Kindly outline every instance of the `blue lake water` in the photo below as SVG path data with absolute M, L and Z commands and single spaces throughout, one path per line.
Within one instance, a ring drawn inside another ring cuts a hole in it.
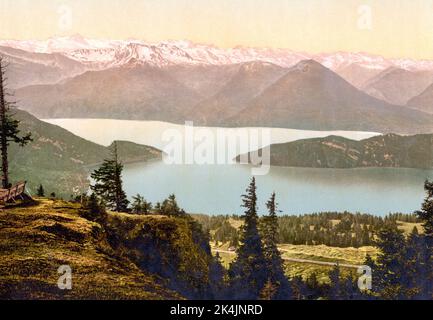
M 259 211 L 264 214 L 266 198 L 275 190 L 282 214 L 300 214 L 325 211 L 341 211 L 362 212 L 380 215 L 385 215 L 391 212 L 399 212 L 410 213 L 420 208 L 424 196 L 423 183 L 428 178 L 433 179 L 433 170 L 368 168 L 358 169 L 321 169 L 272 167 L 268 175 L 257 177 L 258 191 L 260 204 Z M 164 200 L 171 192 L 176 195 L 181 206 L 189 212 L 194 213 L 221 214 L 241 214 L 241 197 L 251 178 L 251 167 L 243 165 L 167 165 L 162 162 L 129 164 L 125 166 L 124 183 L 129 197 L 139 193 L 153 203 Z M 156 147 L 163 150 L 166 145 L 162 138 L 165 132 L 172 129 L 184 135 L 185 127 L 163 122 L 96 119 L 50 119 L 46 121 L 60 126 L 88 140 L 108 146 L 114 140 L 125 140 Z M 345 131 L 317 131 L 268 128 L 270 132 L 270 143 L 282 143 L 302 139 L 332 135 L 337 135 L 360 141 L 378 133 Z M 216 131 L 229 129 L 205 128 L 210 129 L 216 136 Z
M 272 167 L 268 175 L 256 176 L 257 182 L 260 213 L 265 213 L 265 202 L 272 192 L 276 192 L 281 214 L 300 214 L 327 211 L 344 211 L 369 213 L 382 216 L 392 212 L 410 213 L 419 209 L 424 197 L 423 183 L 428 178 L 433 179 L 433 170 L 378 168 L 346 169 L 320 169 Z M 154 203 L 162 200 L 172 193 L 176 194 L 180 205 L 190 213 L 222 214 L 242 214 L 241 195 L 245 190 L 251 178 L 251 168 L 247 165 L 168 165 L 162 162 L 129 164 L 125 166 L 124 177 L 125 188 L 129 196 L 139 193 Z

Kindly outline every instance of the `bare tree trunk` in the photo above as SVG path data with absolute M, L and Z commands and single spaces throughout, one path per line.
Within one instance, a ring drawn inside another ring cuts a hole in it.
M 4 66 L 3 68 L 1 57 L 0 58 L 0 123 L 2 128 L 1 132 L 0 141 L 0 146 L 2 161 L 2 171 L 3 175 L 2 182 L 2 186 L 5 190 L 9 187 L 8 166 L 8 158 L 7 131 L 6 133 L 7 122 L 6 124 L 7 109 L 5 97 L 4 82 Z

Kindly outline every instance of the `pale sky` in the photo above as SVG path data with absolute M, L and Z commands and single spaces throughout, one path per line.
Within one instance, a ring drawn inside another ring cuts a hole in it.
M 154 42 L 164 40 L 188 40 L 224 47 L 246 46 L 284 48 L 313 53 L 341 51 L 364 52 L 379 54 L 392 58 L 400 57 L 433 59 L 433 0 L 0 0 L 0 39 L 44 39 L 54 36 L 80 34 L 88 38 L 121 39 L 132 38 Z

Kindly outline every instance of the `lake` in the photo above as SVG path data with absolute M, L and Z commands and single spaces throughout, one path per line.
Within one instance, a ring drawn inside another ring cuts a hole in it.
M 115 140 L 124 140 L 155 147 L 162 150 L 166 147 L 167 143 L 163 140 L 163 135 L 172 129 L 183 135 L 185 134 L 185 126 L 171 123 L 155 121 L 135 121 L 123 120 L 101 119 L 44 119 L 43 121 L 59 126 L 73 133 L 90 141 L 103 145 L 108 146 Z M 325 137 L 331 135 L 336 135 L 345 137 L 350 139 L 359 140 L 378 135 L 380 133 L 370 132 L 348 131 L 321 131 L 303 130 L 272 128 L 256 128 L 259 129 L 265 129 L 270 131 L 270 143 L 274 144 L 279 143 L 283 143 L 303 139 L 318 137 Z M 209 130 L 215 135 L 218 130 L 226 132 L 232 129 L 226 128 L 217 128 L 195 127 L 195 131 L 197 132 L 203 129 Z M 245 128 L 248 129 L 256 129 L 254 128 Z
M 433 178 L 433 170 L 369 168 L 364 169 L 319 169 L 271 167 L 270 174 L 256 177 L 257 181 L 260 214 L 266 212 L 265 202 L 274 190 L 277 195 L 277 200 L 282 214 L 299 214 L 326 211 L 344 211 L 369 213 L 382 216 L 392 212 L 411 213 L 419 208 L 424 197 L 423 184 L 426 178 Z M 124 177 L 125 189 L 129 195 L 139 193 L 154 203 L 165 198 L 171 193 L 176 194 L 180 205 L 189 212 L 213 214 L 241 214 L 241 196 L 244 192 L 251 178 L 251 171 L 249 165 L 167 165 L 162 162 L 129 164 L 125 166 Z
M 272 167 L 267 175 L 257 176 L 259 203 L 259 212 L 265 213 L 265 202 L 274 190 L 277 194 L 277 198 L 282 214 L 300 214 L 324 211 L 345 211 L 369 213 L 382 216 L 392 212 L 410 213 L 419 208 L 424 197 L 423 184 L 426 178 L 433 179 L 433 170 L 378 168 L 346 169 L 322 169 Z M 241 195 L 245 190 L 251 178 L 251 167 L 247 165 L 219 165 L 213 164 L 169 165 L 163 162 L 135 163 L 125 165 L 124 178 L 125 189 L 129 197 L 139 193 L 149 201 L 155 203 L 164 199 L 171 193 L 176 194 L 180 205 L 190 213 L 223 214 L 241 214 Z M 161 122 L 93 119 L 50 119 L 45 121 L 58 125 L 88 140 L 104 145 L 109 145 L 114 140 L 125 140 L 148 145 L 164 150 L 166 145 L 162 138 L 163 134 L 169 130 L 184 132 L 184 126 Z M 332 135 L 339 135 L 358 141 L 378 134 L 370 132 L 325 131 L 315 131 L 284 129 L 270 129 L 270 143 L 282 143 L 302 139 Z M 231 129 L 205 128 L 213 132 Z

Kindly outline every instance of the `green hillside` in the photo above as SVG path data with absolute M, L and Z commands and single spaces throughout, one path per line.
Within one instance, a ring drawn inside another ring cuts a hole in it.
M 324 138 L 318 138 L 302 140 L 283 144 L 270 145 L 270 155 L 271 165 L 276 166 L 323 168 L 345 168 L 370 167 L 433 168 L 433 134 L 429 134 L 409 136 L 402 136 L 394 134 L 389 134 L 378 136 L 360 141 L 356 141 L 337 136 L 331 136 Z M 240 161 L 240 155 L 236 159 Z
M 87 190 L 89 182 L 87 179 L 90 167 L 101 162 L 110 155 L 110 148 L 99 145 L 81 138 L 60 127 L 41 121 L 24 111 L 16 110 L 16 118 L 21 121 L 20 128 L 23 133 L 30 131 L 34 141 L 23 148 L 12 143 L 10 150 L 10 172 L 12 181 L 28 180 L 30 192 L 34 193 L 38 185 L 42 184 L 47 192 L 54 192 L 61 197 L 68 197 L 72 194 Z M 162 157 L 161 152 L 157 149 L 128 142 L 120 141 L 118 145 L 119 158 L 124 162 L 156 160 Z

